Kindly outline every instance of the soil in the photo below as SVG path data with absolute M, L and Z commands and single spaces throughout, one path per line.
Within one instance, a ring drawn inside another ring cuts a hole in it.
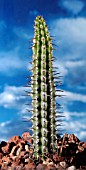
M 33 144 L 33 140 L 29 132 L 26 132 L 22 134 L 22 137 L 18 136 L 14 136 L 9 139 L 8 142 L 4 141 L 3 140 L 0 144 L 0 169 L 3 170 L 86 170 L 86 142 L 81 141 L 73 134 L 67 135 L 69 134 L 64 134 L 63 137 L 57 135 L 57 141 L 58 143 L 57 148 L 57 152 L 53 154 L 51 153 L 48 154 L 44 160 L 43 161 L 40 157 L 37 161 L 35 158 L 33 153 L 33 149 L 32 144 Z

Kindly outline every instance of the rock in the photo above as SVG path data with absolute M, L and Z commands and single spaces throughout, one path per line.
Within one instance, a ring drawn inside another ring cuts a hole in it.
M 86 149 L 86 143 L 85 141 L 82 145 L 82 147 Z
M 11 158 L 7 156 L 3 156 L 2 161 L 4 163 L 8 165 L 11 165 L 12 161 L 12 159 Z
M 26 150 L 23 157 L 24 159 L 29 158 L 29 152 L 26 152 Z
M 22 150 L 22 147 L 19 147 L 16 152 L 16 156 L 19 156 Z
M 54 153 L 53 155 L 51 154 L 43 161 L 40 156 L 39 160 L 36 160 L 33 153 L 33 149 L 32 145 L 29 140 L 31 140 L 31 138 L 30 133 L 26 132 L 22 135 L 22 139 L 20 136 L 15 136 L 11 138 L 10 138 L 8 142 L 1 142 L 0 147 L 0 169 L 6 170 L 7 169 L 11 170 L 10 167 L 12 167 L 12 170 L 42 170 L 40 169 L 49 170 L 57 170 L 55 169 L 62 170 L 74 170 L 77 168 L 78 168 L 77 170 L 81 169 L 80 168 L 84 170 L 86 169 L 86 142 L 79 142 L 78 138 L 75 135 L 71 134 L 68 139 L 68 134 L 65 134 L 62 139 L 59 136 L 58 141 L 57 149 L 59 146 L 59 148 L 58 152 Z M 60 152 L 62 148 L 62 156 L 58 155 Z M 69 166 L 71 167 L 68 167 Z
M 63 161 L 65 159 L 62 157 L 58 156 L 58 154 L 54 154 L 53 156 L 53 160 L 55 163 Z
M 12 143 L 7 143 L 6 145 L 1 148 L 4 154 L 5 153 L 7 154 L 10 153 L 11 150 L 15 144 L 14 142 L 10 142 Z
M 56 170 L 56 168 L 54 164 L 52 163 L 54 162 L 50 162 L 48 165 L 48 168 L 46 169 L 51 170 Z
M 27 145 L 25 145 L 25 150 L 28 151 L 29 151 L 29 146 Z
M 68 142 L 68 134 L 64 134 L 62 138 L 62 142 L 63 144 Z
M 29 163 L 25 165 L 25 169 L 26 168 L 29 170 L 35 170 L 36 168 L 36 164 L 35 166 L 34 162 L 27 162 Z
M 56 170 L 64 170 L 64 168 L 58 163 L 56 166 Z
M 63 161 L 59 163 L 63 168 L 67 168 L 67 165 L 65 161 Z
M 3 141 L 2 141 L 0 145 L 0 147 L 6 146 L 7 144 L 7 142 Z
M 11 157 L 12 155 L 15 156 L 16 156 L 16 153 L 19 148 L 18 144 L 17 146 L 14 146 L 11 151 L 10 153 Z
M 66 169 L 68 170 L 76 170 L 76 167 L 75 166 L 71 166 Z
M 21 164 L 21 161 L 19 157 L 16 157 L 14 161 L 12 163 L 12 167 L 15 167 Z
M 20 136 L 14 136 L 10 138 L 8 142 L 10 143 L 13 142 L 16 144 L 18 144 L 20 142 L 21 138 Z
M 48 169 L 47 165 L 43 164 L 39 164 L 36 168 L 36 170 L 48 170 Z
M 25 132 L 22 134 L 22 138 L 26 141 L 32 144 L 33 142 L 33 140 L 29 132 Z
M 79 146 L 82 146 L 84 143 L 85 142 L 79 142 Z
M 80 140 L 73 134 L 70 134 L 69 136 L 69 140 L 68 141 L 73 143 L 78 142 L 79 144 Z
M 0 159 L 2 159 L 3 155 L 3 153 L 0 153 Z
M 83 152 L 84 151 L 84 147 L 83 146 L 79 146 L 78 144 L 78 148 L 79 152 Z
M 7 170 L 8 168 L 7 164 L 3 163 L 1 167 L 1 170 Z
M 23 165 L 22 164 L 14 166 L 16 165 L 14 164 L 12 165 L 10 170 L 23 170 Z M 26 170 L 26 169 L 25 168 L 25 170 Z

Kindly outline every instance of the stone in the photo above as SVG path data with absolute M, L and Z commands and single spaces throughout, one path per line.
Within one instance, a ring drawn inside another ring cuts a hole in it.
M 58 163 L 56 166 L 56 170 L 64 170 L 64 168 Z
M 68 134 L 64 134 L 62 138 L 62 142 L 64 145 L 65 141 L 67 144 L 68 140 Z
M 19 156 L 21 152 L 22 148 L 20 148 L 22 147 L 18 148 L 16 152 L 16 156 Z
M 24 159 L 29 158 L 29 152 L 26 152 L 26 150 L 23 157 Z
M 2 149 L 3 153 L 7 153 L 6 154 L 10 153 L 11 150 L 15 144 L 14 142 L 10 142 L 12 143 L 7 143 L 7 145 L 3 146 Z
M 16 144 L 18 144 L 20 142 L 21 138 L 20 136 L 14 136 L 10 138 L 8 142 L 10 143 L 13 142 Z
M 0 153 L 0 159 L 2 159 L 3 155 L 3 153 Z
M 29 146 L 27 145 L 25 145 L 25 150 L 28 151 L 29 151 Z
M 70 134 L 69 136 L 69 140 L 67 141 L 72 142 L 74 143 L 75 142 L 80 142 L 80 141 L 74 134 Z
M 75 166 L 71 166 L 66 169 L 68 170 L 76 170 L 76 167 Z
M 10 154 L 11 155 L 16 156 L 16 153 L 19 147 L 18 145 L 16 146 L 14 146 L 11 151 Z
M 56 170 L 56 169 L 55 165 L 50 164 L 52 165 L 49 164 L 47 168 L 47 170 Z
M 29 170 L 35 170 L 36 168 L 36 166 L 34 162 L 27 162 L 29 163 L 25 165 L 25 169 L 26 168 Z
M 86 143 L 85 141 L 82 145 L 82 147 L 86 149 Z
M 33 140 L 29 132 L 25 132 L 22 134 L 22 138 L 26 141 L 32 144 L 33 144 Z
M 78 148 L 79 152 L 83 152 L 84 151 L 84 147 L 83 146 L 79 146 L 78 144 Z
M 7 142 L 3 141 L 2 141 L 0 145 L 0 147 L 6 146 L 7 144 Z
M 19 157 L 16 157 L 14 161 L 12 162 L 12 166 L 15 167 L 21 164 L 21 161 Z
M 63 161 L 59 163 L 63 168 L 67 168 L 67 165 L 65 161 Z
M 3 163 L 1 167 L 1 170 L 7 170 L 8 168 L 7 164 Z
M 48 169 L 47 165 L 43 164 L 38 164 L 38 167 L 37 165 L 36 170 L 48 170 Z
M 8 164 L 6 165 L 11 165 L 12 161 L 12 159 L 11 158 L 7 156 L 3 156 L 2 161 L 2 162 Z
M 64 158 L 59 156 L 58 156 L 57 152 L 56 154 L 53 154 L 53 161 L 56 163 L 64 160 Z
M 58 138 L 59 141 L 57 147 L 57 149 L 59 145 L 59 150 L 55 153 L 53 155 L 51 154 L 50 153 L 44 161 L 40 158 L 39 160 L 35 160 L 35 157 L 34 157 L 32 144 L 28 143 L 27 139 L 22 137 L 22 138 L 18 136 L 13 136 L 15 137 L 10 138 L 8 142 L 1 142 L 0 147 L 0 169 L 6 170 L 7 169 L 11 170 L 10 167 L 12 167 L 12 170 L 36 170 L 36 168 L 38 168 L 37 170 L 42 170 L 40 169 L 49 170 L 57 170 L 55 169 L 62 170 L 75 170 L 77 166 L 78 169 L 77 170 L 81 169 L 80 168 L 85 170 L 86 168 L 86 142 L 79 142 L 77 137 L 72 134 L 69 136 L 68 143 L 67 142 L 67 138 L 66 133 L 63 138 Z M 61 150 L 62 147 L 62 155 L 57 155 L 61 152 L 58 151 Z M 25 133 L 26 136 L 30 137 L 31 140 L 30 134 L 27 134 Z M 64 137 L 64 142 L 63 140 Z M 63 142 L 65 143 L 62 143 Z M 73 166 L 74 165 L 76 166 Z M 69 166 L 71 167 L 68 167 Z
M 85 142 L 79 142 L 79 144 L 81 147 L 84 143 Z

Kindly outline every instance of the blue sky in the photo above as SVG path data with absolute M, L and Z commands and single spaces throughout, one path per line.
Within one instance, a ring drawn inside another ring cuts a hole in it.
M 86 0 L 47 0 L 49 1 L 41 0 L 6 0 L 0 0 L 0 140 L 8 140 L 11 136 L 16 135 L 21 135 L 23 132 L 28 130 L 31 125 L 29 122 L 23 122 L 22 117 L 30 117 L 26 109 L 27 108 L 25 104 L 31 101 L 29 97 L 23 96 L 25 88 L 23 86 L 27 83 L 26 77 L 31 73 L 27 70 L 32 67 L 29 63 L 31 60 L 32 51 L 28 48 L 32 45 L 30 41 L 33 37 L 34 28 L 33 30 L 34 21 L 37 15 L 42 15 L 46 21 L 50 31 L 50 35 L 55 37 L 54 38 L 53 42 L 57 45 L 54 55 L 57 59 L 54 64 L 54 65 L 59 67 L 59 72 L 61 72 L 63 84 L 62 88 L 66 96 L 61 99 L 56 99 L 63 105 L 63 114 L 65 117 L 63 120 L 63 125 L 62 129 L 64 129 L 63 133 L 73 133 L 79 137 L 82 140 L 86 141 L 86 73 L 85 75 L 86 67 L 86 12 Z

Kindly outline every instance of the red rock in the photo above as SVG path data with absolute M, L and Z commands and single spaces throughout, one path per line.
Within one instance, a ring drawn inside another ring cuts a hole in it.
M 80 142 L 80 141 L 74 134 L 70 134 L 69 137 L 69 141 L 74 143 L 75 142 Z
M 21 138 L 20 136 L 14 136 L 10 138 L 8 142 L 10 143 L 11 142 L 15 142 L 13 143 L 18 144 L 20 142 Z
M 29 170 L 35 170 L 36 168 L 36 166 L 34 162 L 27 162 L 29 163 L 25 165 L 25 169 L 26 168 Z
M 58 155 L 57 153 L 53 155 L 53 159 L 55 163 L 59 162 L 64 160 L 64 158 L 59 156 Z
M 65 140 L 67 143 L 68 139 L 68 134 L 64 134 L 62 138 L 62 143 L 65 143 Z
M 79 142 L 79 144 L 81 147 L 84 143 L 85 142 Z
M 36 168 L 38 170 L 48 170 L 48 169 L 47 165 L 43 164 L 39 164 Z
M 23 165 L 22 164 L 14 166 L 15 164 L 10 167 L 12 168 L 7 170 L 24 170 L 23 167 Z M 26 170 L 26 169 L 25 168 L 25 170 Z
M 16 153 L 19 147 L 18 145 L 16 146 L 14 146 L 11 151 L 10 153 L 11 157 L 12 155 L 15 156 L 16 156 Z
M 82 146 L 78 146 L 78 148 L 79 152 L 83 152 L 84 151 L 84 147 Z
M 11 165 L 12 161 L 12 159 L 11 158 L 7 156 L 3 156 L 2 161 L 2 162 L 8 164 L 6 165 Z
M 8 168 L 7 164 L 5 164 L 3 163 L 1 167 L 1 170 L 7 170 Z
M 64 169 L 59 163 L 56 165 L 56 170 L 66 170 L 68 169 Z
M 3 141 L 2 141 L 0 145 L 0 147 L 6 146 L 7 144 L 7 142 Z
M 3 155 L 4 154 L 0 153 L 0 161 L 2 159 Z
M 29 158 L 29 152 L 23 151 L 22 150 L 19 156 L 20 156 L 20 157 L 25 159 L 28 158 Z
M 86 143 L 85 141 L 83 145 L 82 143 L 82 147 L 86 149 Z
M 0 166 L 2 163 L 2 159 L 0 159 Z
M 15 144 L 12 142 L 11 143 L 7 143 L 7 145 L 2 147 L 1 150 L 2 148 L 3 153 L 8 153 L 6 154 L 10 153 L 10 152 L 12 148 Z
M 12 166 L 15 167 L 16 167 L 16 166 L 21 164 L 21 161 L 19 157 L 17 157 L 16 156 L 15 161 L 12 162 Z
M 63 161 L 59 163 L 63 168 L 67 168 L 67 165 L 65 161 Z
M 26 141 L 32 144 L 33 142 L 33 140 L 29 132 L 26 132 L 22 134 L 22 138 Z
M 47 167 L 47 170 L 56 170 L 56 169 L 55 165 L 51 164 L 50 166 L 50 163 Z

